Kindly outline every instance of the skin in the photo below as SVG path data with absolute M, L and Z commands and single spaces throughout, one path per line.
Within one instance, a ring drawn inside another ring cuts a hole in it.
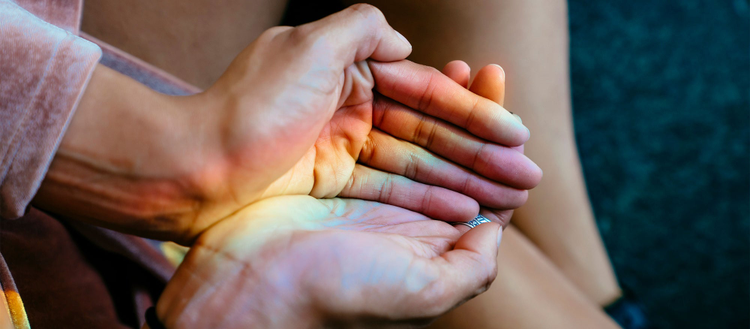
M 497 271 L 496 254 L 503 228 L 496 223 L 482 224 L 462 235 L 468 228 L 462 226 L 456 227 L 401 208 L 368 201 L 348 199 L 316 199 L 309 196 L 281 196 L 263 200 L 218 223 L 202 234 L 168 284 L 157 305 L 157 315 L 167 328 L 242 328 L 407 327 L 426 323 L 458 304 L 486 290 L 494 279 Z
M 416 62 L 440 68 L 450 60 L 457 58 L 464 60 L 472 67 L 481 67 L 489 63 L 499 63 L 505 70 L 509 82 L 505 106 L 523 117 L 523 121 L 535 135 L 525 146 L 526 154 L 544 170 L 545 176 L 540 185 L 530 192 L 529 201 L 514 213 L 513 223 L 591 302 L 597 305 L 607 305 L 621 295 L 617 280 L 597 229 L 587 192 L 576 146 L 571 113 L 568 50 L 567 6 L 564 0 L 544 1 L 509 0 L 496 1 L 401 1 L 379 0 L 370 2 L 382 10 L 391 24 L 412 42 L 414 50 L 410 58 Z
M 542 172 L 522 154 L 504 150 L 524 143 L 529 137 L 528 129 L 496 103 L 470 93 L 436 71 L 405 62 L 389 64 L 362 60 L 397 61 L 409 54 L 410 46 L 386 23 L 378 9 L 363 5 L 296 28 L 282 27 L 270 29 L 241 53 L 215 85 L 197 96 L 171 97 L 157 94 L 106 69 L 98 68 L 36 198 L 35 205 L 46 210 L 131 233 L 189 244 L 200 232 L 252 202 L 279 194 L 309 194 L 316 197 L 346 196 L 385 201 L 446 220 L 470 220 L 479 207 L 473 198 L 496 207 L 514 208 L 525 202 L 526 190 L 537 184 Z M 434 145 L 424 138 L 425 148 L 440 153 L 439 147 L 449 144 L 456 149 L 454 158 L 439 159 L 414 144 L 404 143 L 372 129 L 374 115 L 377 127 L 395 134 L 430 135 L 430 128 L 455 124 L 458 130 L 434 134 L 442 143 Z M 406 113 L 407 121 L 417 123 L 414 131 L 402 130 L 386 115 L 393 109 Z M 415 170 L 420 159 L 441 164 L 431 173 Z M 487 159 L 507 154 L 508 167 L 489 166 Z M 411 111 L 371 92 L 375 83 L 379 94 L 416 109 Z M 404 170 L 405 179 L 372 169 Z M 479 167 L 466 170 L 451 162 L 464 165 L 471 157 Z M 431 187 L 414 182 L 410 178 L 448 188 Z M 361 156 L 367 169 L 354 165 Z M 496 144 L 489 152 L 482 144 Z
M 10 312 L 0 312 L 0 325 L 4 328 L 11 328 L 15 327 L 15 325 L 11 316 Z M 7 299 L 6 295 L 5 294 L 4 292 L 0 299 L 0 308 L 3 308 L 5 310 L 10 310 Z
M 429 327 L 434 329 L 475 327 L 480 328 L 619 328 L 597 305 L 591 302 L 554 264 L 515 227 L 511 225 L 504 232 L 504 240 L 499 252 L 497 262 L 501 265 L 497 274 L 500 279 L 485 293 L 441 317 Z M 502 102 L 504 92 L 505 80 L 495 77 L 505 77 L 499 66 L 490 65 L 479 70 L 471 86 L 471 90 L 484 97 Z M 469 82 L 470 70 L 466 62 L 454 61 L 447 64 L 443 70 L 445 74 L 460 83 Z
M 214 45 L 195 48 L 195 45 L 206 45 L 206 42 L 197 43 L 193 42 L 190 51 L 194 54 L 199 56 L 182 56 L 183 51 L 178 50 L 182 47 L 164 47 L 159 51 L 150 51 L 149 47 L 157 47 L 168 44 L 164 42 L 167 38 L 160 39 L 161 41 L 139 43 L 135 42 L 125 45 L 118 42 L 117 38 L 112 39 L 105 34 L 100 34 L 92 33 L 91 30 L 87 30 L 87 17 L 84 17 L 84 29 L 101 39 L 109 41 L 132 53 L 137 53 L 133 50 L 138 50 L 143 49 L 142 54 L 146 54 L 153 57 L 140 56 L 163 68 L 174 64 L 182 65 L 177 69 L 169 69 L 167 70 L 198 85 L 205 86 L 211 85 L 208 83 L 199 83 L 200 79 L 211 82 L 212 78 L 201 78 L 197 79 L 189 77 L 186 74 L 193 72 L 196 67 L 206 67 L 194 59 L 198 58 L 205 58 L 205 63 L 209 63 L 215 58 L 225 57 L 232 51 L 224 51 Z M 165 31 L 176 24 L 166 22 L 162 19 L 151 19 L 152 24 L 158 24 L 163 23 L 162 26 L 157 26 L 149 29 L 146 25 L 139 23 L 139 18 L 144 16 L 140 15 L 134 15 L 120 24 L 113 24 L 117 27 L 123 26 L 125 31 L 132 31 L 139 28 L 147 28 L 143 33 L 134 33 L 130 35 L 159 35 L 158 31 Z M 267 15 L 266 11 L 248 11 L 237 10 L 237 8 L 232 6 L 231 3 L 222 7 L 228 11 L 236 13 L 243 13 L 243 19 L 239 20 L 233 20 L 226 15 L 219 15 L 227 24 L 234 25 L 241 24 L 245 22 L 261 22 L 274 15 Z M 237 42 L 238 39 L 242 39 L 242 36 L 238 36 L 235 32 L 239 32 L 251 35 L 250 39 L 254 38 L 253 33 L 257 34 L 261 32 L 252 32 L 261 30 L 265 28 L 243 28 L 239 29 L 230 29 L 233 33 L 220 38 L 211 38 L 210 43 L 220 39 L 226 43 L 234 43 L 237 50 L 241 49 L 247 42 Z M 212 23 L 220 20 L 208 20 L 200 24 L 200 28 L 208 33 L 216 33 L 211 31 L 223 30 Z M 104 14 L 95 12 L 93 8 L 89 8 L 89 4 L 98 3 L 95 1 L 87 1 L 86 13 L 88 17 L 100 17 L 105 23 L 107 19 L 106 11 Z M 190 40 L 190 33 L 184 32 L 190 29 L 181 28 L 171 32 L 173 34 L 177 34 L 182 33 L 187 34 L 178 38 L 172 37 L 172 39 L 179 40 Z M 212 76 L 216 77 L 221 73 L 221 69 L 213 69 L 214 73 L 201 75 L 205 76 Z M 257 14 L 259 12 L 262 19 L 247 19 L 247 15 Z M 473 64 L 475 61 L 472 57 L 479 52 L 473 51 L 469 54 L 469 58 Z M 270 1 L 258 5 L 271 4 L 277 5 L 282 2 Z M 148 60 L 160 56 L 167 59 L 160 62 L 156 60 Z M 160 6 L 167 2 L 156 2 L 153 6 Z M 112 4 L 109 2 L 98 2 L 104 4 L 105 7 Z M 471 22 L 460 24 L 463 26 L 469 26 Z M 468 76 L 465 83 L 460 83 L 463 85 L 468 85 Z M 534 38 L 530 41 L 524 39 L 523 42 L 533 42 Z M 238 1 L 247 4 L 251 3 L 248 1 Z M 179 17 L 179 15 L 171 15 L 169 17 Z M 419 52 L 414 56 L 423 56 Z M 231 58 L 223 60 L 228 63 Z M 522 110 L 515 109 L 516 113 Z M 127 24 L 132 24 L 133 26 L 125 26 Z M 275 24 L 275 20 L 269 24 Z M 444 52 L 438 51 L 439 55 Z M 108 15 L 112 17 L 117 15 Z M 466 58 L 465 55 L 460 58 Z M 513 81 L 519 81 L 517 78 Z M 122 11 L 118 10 L 121 15 Z M 527 115 L 523 116 L 528 119 Z M 434 51 L 434 47 L 430 48 Z M 202 16 L 205 17 L 205 12 Z M 446 34 L 441 35 L 446 36 Z
M 418 62 L 438 67 L 455 58 L 465 59 L 473 68 L 490 63 L 501 63 L 510 79 L 507 106 L 522 116 L 535 135 L 527 146 L 527 154 L 545 170 L 545 181 L 532 191 L 529 203 L 516 213 L 515 223 L 548 258 L 595 304 L 605 305 L 620 295 L 620 289 L 593 220 L 593 213 L 586 192 L 572 128 L 568 63 L 568 41 L 566 3 L 562 0 L 549 2 L 514 0 L 492 1 L 434 1 L 430 2 L 377 0 L 371 2 L 384 11 L 390 23 L 409 38 L 415 47 L 411 58 Z M 182 1 L 176 0 L 155 1 L 141 0 L 129 2 L 127 6 L 118 2 L 95 0 L 86 0 L 83 22 L 83 30 L 199 86 L 208 87 L 220 76 L 232 57 L 263 31 L 280 22 L 286 1 L 227 0 L 220 6 L 212 6 L 209 0 Z
M 498 257 L 498 278 L 488 291 L 438 319 L 429 329 L 461 328 L 591 328 L 612 329 L 620 327 L 575 287 L 538 248 L 512 225 L 503 232 L 503 240 Z
M 454 227 L 401 208 L 361 200 L 341 199 L 320 200 L 305 196 L 280 196 L 260 201 L 215 225 L 200 236 L 162 295 L 157 306 L 157 313 L 162 322 L 169 328 L 220 327 L 232 328 L 411 327 L 425 324 L 446 311 L 487 289 L 497 273 L 503 274 L 494 294 L 479 296 L 479 303 L 470 301 L 464 315 L 473 316 L 478 327 L 507 326 L 617 328 L 610 319 L 591 305 L 581 293 L 571 284 L 514 228 L 507 230 L 502 264 L 491 261 L 503 232 L 495 223 L 483 224 L 471 230 L 463 226 Z M 502 69 L 493 65 L 481 69 L 472 89 L 484 91 L 491 99 L 503 91 Z M 463 72 L 468 78 L 468 66 L 462 62 L 455 62 L 445 68 L 445 73 L 460 82 Z M 463 327 L 462 317 L 447 316 L 440 319 L 433 327 Z M 205 315 L 220 313 L 221 317 Z

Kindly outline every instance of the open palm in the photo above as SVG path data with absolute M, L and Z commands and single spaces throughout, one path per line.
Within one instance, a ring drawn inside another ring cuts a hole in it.
M 401 208 L 368 201 L 345 199 L 318 200 L 308 196 L 282 196 L 263 200 L 216 224 L 201 235 L 168 285 L 157 306 L 157 313 L 169 328 L 206 327 L 247 328 L 284 327 L 302 328 L 318 326 L 336 318 L 345 318 L 349 321 L 402 321 L 433 318 L 486 289 L 496 275 L 496 250 L 500 232 L 498 224 L 484 224 L 464 234 L 450 225 Z

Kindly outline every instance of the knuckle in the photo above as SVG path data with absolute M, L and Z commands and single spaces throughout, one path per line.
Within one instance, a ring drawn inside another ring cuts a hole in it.
M 478 112 L 481 111 L 481 105 L 483 105 L 480 101 L 479 99 L 474 99 L 473 103 L 468 112 L 468 115 L 463 126 L 463 127 L 467 129 L 467 130 L 472 128 L 470 127 L 474 127 Z
M 433 118 L 425 116 L 420 114 L 419 121 L 413 137 L 413 142 L 426 148 L 431 149 L 438 133 L 440 129 L 438 122 Z
M 294 30 L 295 28 L 294 27 L 286 26 L 276 26 L 268 29 L 263 32 L 262 35 L 273 36 L 283 33 L 290 30 Z
M 348 8 L 353 13 L 360 16 L 362 20 L 368 21 L 372 21 L 378 23 L 385 23 L 385 17 L 383 13 L 376 7 L 372 5 L 368 4 L 361 3 L 353 5 Z
M 357 161 L 366 165 L 371 163 L 375 159 L 375 155 L 377 148 L 377 143 L 375 140 L 375 135 L 370 134 L 363 144 Z
M 426 86 L 421 92 L 421 96 L 419 98 L 419 102 L 417 106 L 418 109 L 426 109 L 430 108 L 436 91 L 437 85 L 435 78 L 438 74 L 429 74 Z
M 390 113 L 390 106 L 386 100 L 379 94 L 375 93 L 372 106 L 372 125 L 375 127 L 381 127 L 385 121 L 386 113 Z
M 361 183 L 359 177 L 356 170 L 355 171 L 351 176 L 350 176 L 341 192 L 342 196 L 355 195 L 356 195 L 360 192 L 361 188 Z
M 424 68 L 430 76 L 437 75 L 442 75 L 442 72 L 436 68 L 431 66 L 426 66 Z
M 451 292 L 441 280 L 430 285 L 429 289 L 425 289 L 420 295 L 419 298 L 424 307 L 422 313 L 423 316 L 429 318 L 436 318 L 448 312 L 453 306 L 455 296 L 448 296 Z
M 388 203 L 391 199 L 394 185 L 393 176 L 389 174 L 390 175 L 387 175 L 384 181 L 381 186 L 378 197 L 377 201 L 384 203 Z
M 311 41 L 314 37 L 313 28 L 309 25 L 302 25 L 292 29 L 289 33 L 287 40 L 289 43 L 295 46 L 301 46 L 310 45 Z
M 491 161 L 488 161 L 486 155 L 488 143 L 483 143 L 476 151 L 474 155 L 474 159 L 472 160 L 472 164 L 470 168 L 471 168 L 476 171 L 483 169 L 482 167 L 486 166 Z
M 432 148 L 439 130 L 439 125 L 435 122 L 434 121 L 431 125 L 431 130 L 430 128 L 429 133 L 425 146 L 426 147 L 430 149 Z
M 293 31 L 296 29 L 288 26 L 277 26 L 268 29 L 263 32 L 258 36 L 257 41 L 263 43 L 268 43 L 272 41 L 282 34 L 289 31 Z
M 495 211 L 490 211 L 492 212 L 494 216 L 496 216 L 498 221 L 503 228 L 507 228 L 507 226 L 510 222 L 512 217 L 513 210 L 493 210 Z
M 419 158 L 418 157 L 415 153 L 411 152 L 409 152 L 408 156 L 408 160 L 405 165 L 404 174 L 404 176 L 412 179 L 416 179 L 417 178 L 420 162 Z
M 422 201 L 421 208 L 422 212 L 432 208 L 432 200 L 434 195 L 433 190 L 436 187 L 432 186 L 428 186 L 426 193 L 425 191 L 425 196 Z
M 425 144 L 421 144 L 427 139 L 426 133 L 426 126 L 425 128 L 426 123 L 425 120 L 419 120 L 416 128 L 413 132 L 412 136 L 411 141 L 419 145 L 423 145 Z

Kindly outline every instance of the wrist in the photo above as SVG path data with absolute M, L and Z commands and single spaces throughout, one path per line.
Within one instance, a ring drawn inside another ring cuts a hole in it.
M 189 158 L 192 152 L 183 144 L 189 144 L 186 111 L 179 112 L 178 99 L 160 94 L 100 64 L 96 69 L 57 151 L 33 204 L 48 211 L 112 228 L 153 237 L 168 238 L 179 209 L 187 209 L 182 179 L 190 170 L 176 154 Z

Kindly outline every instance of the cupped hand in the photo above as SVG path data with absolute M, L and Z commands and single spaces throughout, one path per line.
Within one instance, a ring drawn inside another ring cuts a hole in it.
M 349 326 L 379 324 L 383 326 L 424 323 L 487 289 L 496 274 L 496 254 L 501 234 L 500 226 L 494 223 L 482 224 L 462 235 L 468 229 L 463 226 L 456 227 L 401 208 L 368 201 L 345 199 L 318 200 L 308 196 L 280 196 L 259 201 L 211 227 L 198 238 L 157 303 L 157 315 L 168 328 L 316 328 L 324 325 Z
M 510 151 L 509 147 L 521 145 L 528 139 L 529 130 L 496 103 L 471 93 L 436 70 L 405 61 L 392 62 L 410 51 L 374 7 L 356 7 L 317 22 L 295 28 L 282 27 L 269 30 L 244 51 L 215 85 L 196 98 L 208 108 L 198 120 L 216 129 L 206 134 L 206 152 L 199 152 L 206 163 L 193 179 L 200 188 L 201 205 L 185 236 L 194 236 L 215 221 L 252 202 L 272 196 L 295 194 L 326 198 L 341 196 L 380 201 L 418 211 L 434 218 L 446 220 L 469 220 L 480 211 L 477 201 L 497 208 L 510 209 L 525 203 L 527 190 L 538 183 L 538 168 L 522 154 Z M 368 29 L 384 30 L 380 39 L 371 39 Z M 360 50 L 355 51 L 348 39 L 358 40 Z M 412 135 L 414 140 L 398 140 Z
M 305 158 L 266 191 L 266 195 L 293 194 L 309 194 L 318 198 L 341 196 L 378 201 L 406 208 L 437 219 L 452 221 L 465 221 L 474 217 L 479 210 L 476 200 L 481 204 L 503 209 L 513 209 L 525 203 L 527 189 L 535 186 L 540 175 L 538 167 L 521 154 L 502 144 L 513 144 L 513 132 L 525 130 L 502 107 L 463 88 L 448 77 L 431 68 L 406 61 L 389 63 L 370 62 L 369 66 L 360 68 L 361 81 L 376 81 L 376 94 L 365 88 L 363 102 L 352 106 L 345 106 L 337 111 Z M 407 106 L 384 96 L 385 94 L 411 106 Z M 511 124 L 509 128 L 501 127 L 496 131 L 491 128 Z
M 500 209 L 516 208 L 526 200 L 526 190 L 538 183 L 539 168 L 521 154 L 509 148 L 525 143 L 530 132 L 497 103 L 474 94 L 435 70 L 402 60 L 411 48 L 387 23 L 376 8 L 359 4 L 325 19 L 295 28 L 281 27 L 269 30 L 242 52 L 213 87 L 198 95 L 183 97 L 161 96 L 130 80 L 94 96 L 117 74 L 107 69 L 97 70 L 34 202 L 45 210 L 130 233 L 188 244 L 205 228 L 259 199 L 286 194 L 308 194 L 318 197 L 340 196 L 380 201 L 411 209 L 442 220 L 469 220 L 479 211 L 478 203 Z M 134 100 L 136 106 L 121 106 Z

